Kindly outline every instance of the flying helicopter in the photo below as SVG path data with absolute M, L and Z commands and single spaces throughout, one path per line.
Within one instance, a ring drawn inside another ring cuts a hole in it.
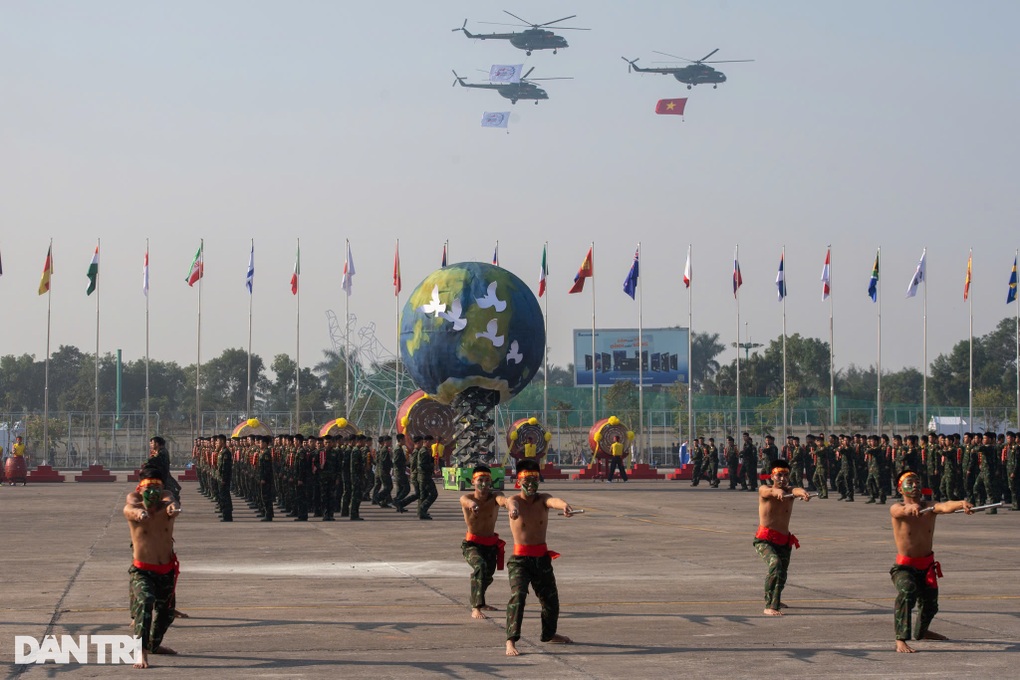
M 688 62 L 688 66 L 651 67 L 645 68 L 637 66 L 638 59 L 630 60 L 625 57 L 620 57 L 629 64 L 628 71 L 632 70 L 641 73 L 655 73 L 665 75 L 671 75 L 680 82 L 687 84 L 687 90 L 698 84 L 712 84 L 714 90 L 719 83 L 727 82 L 726 75 L 707 64 L 747 62 L 755 61 L 751 59 L 729 60 L 707 60 L 718 51 L 718 47 L 704 57 L 698 60 L 692 60 L 661 52 L 654 53 Z
M 465 78 L 460 76 L 454 71 L 455 79 L 452 85 L 455 86 L 459 83 L 462 87 L 484 89 L 494 89 L 503 97 L 510 100 L 512 104 L 516 104 L 518 100 L 533 100 L 536 105 L 542 100 L 549 99 L 547 92 L 533 83 L 538 80 L 550 80 L 573 79 L 569 77 L 554 77 L 527 79 L 528 75 L 534 70 L 533 66 L 522 77 L 518 83 L 465 83 Z
M 565 48 L 569 46 L 565 38 L 543 28 L 575 17 L 575 15 L 540 24 L 531 23 L 507 11 L 502 11 L 521 22 L 527 29 L 521 32 L 480 34 L 473 34 L 466 29 L 467 18 L 461 27 L 452 29 L 453 32 L 462 31 L 466 37 L 483 40 L 491 39 L 508 40 L 514 47 L 524 50 L 529 57 L 533 50 L 541 50 L 552 49 L 555 55 L 560 48 Z M 565 27 L 560 26 L 556 30 L 591 30 L 587 28 Z M 478 22 L 487 24 L 515 26 L 519 24 L 504 24 L 493 22 Z

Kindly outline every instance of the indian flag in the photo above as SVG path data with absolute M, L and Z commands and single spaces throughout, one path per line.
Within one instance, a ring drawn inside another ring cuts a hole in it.
M 89 284 L 87 288 L 87 295 L 91 295 L 96 289 L 99 270 L 99 245 L 97 244 L 93 257 L 88 267 L 87 276 L 89 280 Z

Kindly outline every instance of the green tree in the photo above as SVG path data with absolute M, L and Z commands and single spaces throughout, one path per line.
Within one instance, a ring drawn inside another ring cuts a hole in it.
M 727 348 L 720 342 L 718 333 L 704 333 L 694 332 L 691 337 L 690 378 L 696 391 L 702 391 L 706 383 L 712 380 L 720 369 L 720 365 L 716 358 Z
M 638 388 L 633 382 L 626 380 L 616 382 L 603 393 L 603 402 L 610 415 L 615 415 L 631 428 L 637 428 L 639 399 Z

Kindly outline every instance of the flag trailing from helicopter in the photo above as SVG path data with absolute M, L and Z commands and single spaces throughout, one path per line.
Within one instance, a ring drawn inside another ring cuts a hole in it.
M 674 99 L 662 99 L 657 102 L 655 110 L 655 114 L 666 115 L 683 115 L 687 98 L 678 98 Z
M 523 64 L 507 65 L 494 64 L 490 67 L 489 78 L 490 82 L 497 83 L 520 83 Z
M 508 126 L 510 112 L 484 112 L 481 123 L 481 127 L 500 128 L 506 129 Z

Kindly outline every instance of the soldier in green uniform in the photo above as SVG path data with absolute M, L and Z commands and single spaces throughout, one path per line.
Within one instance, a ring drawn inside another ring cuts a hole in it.
M 1020 511 L 1020 468 L 1020 444 L 1017 444 L 1017 433 L 1009 432 L 1006 439 L 1006 459 L 1005 474 L 1006 482 L 1011 498 L 1011 510 L 1016 511 Z
M 814 474 L 813 481 L 820 499 L 827 499 L 828 495 L 829 469 L 829 451 L 823 437 L 819 437 L 813 451 L 815 469 Z
M 266 522 L 272 521 L 274 516 L 274 485 L 275 479 L 272 453 L 269 447 L 272 438 L 265 434 L 259 441 L 259 450 L 257 462 L 258 468 L 258 477 L 260 493 L 259 498 L 262 517 L 261 521 Z
M 226 445 L 226 436 L 220 433 L 214 439 L 214 450 L 216 458 L 217 479 L 217 498 L 223 522 L 232 522 L 232 507 L 231 488 L 233 465 L 233 457 Z
M 720 482 L 718 475 L 719 467 L 719 459 L 717 447 L 714 442 L 714 438 L 710 437 L 705 448 L 705 455 L 709 472 L 710 487 L 715 488 L 719 488 Z
M 982 443 L 977 450 L 977 454 L 979 474 L 972 492 L 972 497 L 981 499 L 980 504 L 984 504 L 986 500 L 993 504 L 1001 501 L 998 479 L 999 473 L 1000 451 L 995 445 L 995 432 L 987 432 L 983 434 Z M 986 514 L 997 514 L 997 508 L 988 509 Z
M 732 436 L 727 436 L 723 452 L 727 466 L 729 485 L 729 490 L 736 490 L 738 482 L 739 464 L 739 454 Z
M 382 485 L 379 496 L 379 504 L 381 508 L 387 508 L 391 507 L 393 500 L 392 494 L 393 488 L 393 477 L 392 479 L 393 462 L 392 437 L 388 435 L 381 437 L 381 442 L 378 453 L 382 471 Z
M 363 497 L 363 487 L 365 475 L 366 451 L 368 447 L 366 442 L 367 437 L 363 435 L 356 435 L 351 449 L 349 466 L 350 484 L 350 494 L 349 517 L 351 521 L 360 521 L 364 519 L 360 515 L 360 507 Z
M 697 438 L 693 440 L 693 445 L 691 450 L 692 474 L 691 486 L 697 486 L 705 473 L 703 442 L 701 438 Z
M 420 493 L 418 505 L 418 519 L 423 520 L 431 520 L 432 518 L 428 511 L 438 496 L 438 493 L 434 478 L 435 468 L 435 461 L 428 443 L 433 440 L 431 436 L 427 435 L 425 440 L 426 446 L 419 455 L 418 466 L 418 477 Z
M 850 438 L 846 435 L 839 435 L 840 446 L 837 452 L 837 457 L 839 464 L 839 470 L 836 481 L 836 489 L 840 494 L 839 501 L 854 502 L 854 484 L 855 462 L 852 447 L 850 443 Z
M 392 453 L 393 471 L 393 479 L 395 483 L 395 492 L 393 498 L 393 503 L 395 507 L 409 492 L 409 485 L 407 473 L 407 448 L 405 444 L 405 434 L 397 434 L 397 444 Z
M 865 452 L 867 467 L 866 489 L 869 496 L 868 504 L 880 503 L 885 505 L 886 501 L 885 487 L 881 484 L 884 461 L 884 452 L 881 447 L 879 438 L 874 434 L 867 437 L 868 447 Z
M 351 462 L 352 452 L 356 442 L 356 435 L 348 435 L 344 440 L 340 450 L 340 492 L 341 496 L 340 507 L 340 517 L 350 517 L 350 511 L 352 499 L 352 492 L 353 488 L 350 468 Z
M 740 451 L 741 477 L 740 481 L 742 486 L 742 490 L 748 491 L 752 491 L 756 490 L 758 485 L 757 472 L 757 459 L 758 453 L 754 444 L 748 432 L 742 432 L 742 446 Z

